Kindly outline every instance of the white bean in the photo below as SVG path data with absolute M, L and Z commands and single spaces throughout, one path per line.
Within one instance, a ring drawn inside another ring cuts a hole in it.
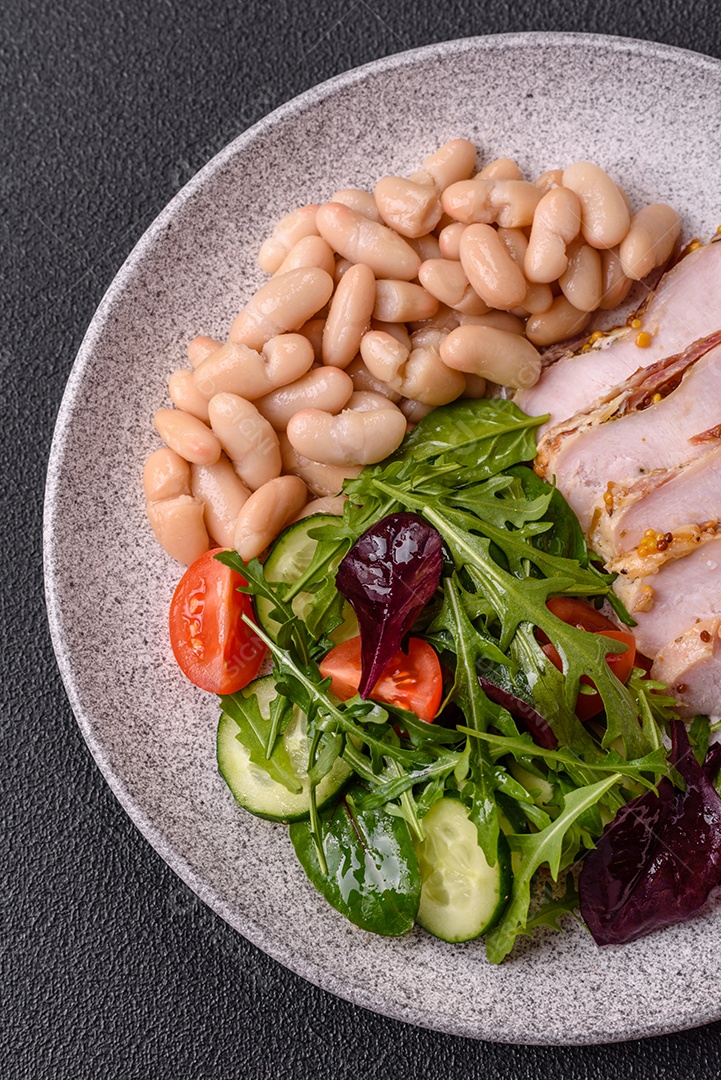
M 198 390 L 193 378 L 193 371 L 186 369 L 181 369 L 172 373 L 168 380 L 168 389 L 171 400 L 176 408 L 188 413 L 207 423 L 208 419 L 207 398 Z
M 487 164 L 477 175 L 479 179 L 508 180 L 519 180 L 523 178 L 516 162 L 509 158 L 499 158 Z
M 332 249 L 320 236 L 307 236 L 298 241 L 290 250 L 276 272 L 274 276 L 281 275 L 295 269 L 311 267 L 320 268 L 333 277 L 335 270 L 335 258 Z
M 361 189 L 342 189 L 334 194 L 330 201 L 343 204 L 370 220 L 380 223 L 381 219 L 373 194 Z
M 376 283 L 375 305 L 372 313 L 374 318 L 386 322 L 407 322 L 428 319 L 438 312 L 438 300 L 419 285 L 401 280 L 393 280 L 379 279 Z
M 401 236 L 385 226 L 369 220 L 362 215 L 339 203 L 328 203 L 320 207 L 316 217 L 320 234 L 340 255 L 354 263 L 362 263 L 368 265 L 376 276 L 410 281 L 416 277 L 421 260 Z
M 248 562 L 259 555 L 294 518 L 305 504 L 307 497 L 307 488 L 299 477 L 290 475 L 272 479 L 256 490 L 248 499 L 238 515 L 234 533 L 233 545 L 243 561 Z
M 564 296 L 577 309 L 583 311 L 593 311 L 600 305 L 603 291 L 602 266 L 600 252 L 577 238 L 567 249 L 568 263 L 566 269 L 559 279 L 559 284 Z
M 314 358 L 313 346 L 308 338 L 301 334 L 283 334 L 269 340 L 264 346 L 261 353 L 240 343 L 228 342 L 199 365 L 193 374 L 194 383 L 201 394 L 208 400 L 216 394 L 222 392 L 234 393 L 248 400 L 253 400 L 300 377 L 311 368 Z
M 524 259 L 524 269 L 527 280 L 538 283 L 551 283 L 562 275 L 567 265 L 567 247 L 579 233 L 581 222 L 581 204 L 578 196 L 566 187 L 551 188 L 543 197 L 537 206 Z
M 543 173 L 536 179 L 535 184 L 544 194 L 556 187 L 562 186 L 563 178 L 563 169 L 552 169 Z
M 318 408 L 330 413 L 337 413 L 345 406 L 354 390 L 354 384 L 350 376 L 338 368 L 330 367 L 320 367 L 309 372 L 296 381 L 255 400 L 254 404 L 262 416 L 268 420 L 276 431 L 285 430 L 288 422 L 295 413 L 307 408 Z
M 413 348 L 404 367 L 401 391 L 404 397 L 432 407 L 446 404 L 456 399 L 464 393 L 466 388 L 466 379 L 460 372 L 452 370 L 442 361 L 440 351 L 442 343 L 448 335 L 447 331 L 430 328 L 426 328 L 413 333 L 411 337 Z
M 270 424 L 258 411 L 253 404 L 234 394 L 220 392 L 210 400 L 209 411 L 212 428 L 226 453 L 233 463 L 236 472 L 245 485 L 252 490 L 256 490 L 269 480 L 278 476 L 281 471 L 281 456 L 277 436 Z
M 610 248 L 620 243 L 627 234 L 630 224 L 630 213 L 624 195 L 606 172 L 592 162 L 580 161 L 565 169 L 563 175 L 563 186 L 575 192 L 581 204 L 581 233 L 586 242 L 595 248 Z
M 354 391 L 372 391 L 381 394 L 393 403 L 397 403 L 401 397 L 400 393 L 392 389 L 388 383 L 375 377 L 369 370 L 359 354 L 344 372 L 352 379 Z M 407 349 L 409 353 L 411 346 L 409 336 Z
M 493 228 L 485 224 L 475 224 L 467 227 L 461 239 L 460 252 L 462 266 L 474 290 L 490 308 L 509 309 L 522 303 L 527 291 L 527 283 L 523 273 L 509 254 Z
M 348 497 L 341 495 L 336 496 L 329 496 L 312 500 L 300 511 L 293 520 L 298 521 L 317 514 L 323 514 L 337 516 L 343 516 L 345 503 Z
M 615 308 L 625 299 L 634 282 L 624 274 L 619 253 L 619 248 L 615 248 L 601 250 L 602 272 L 602 299 L 599 307 L 603 310 L 609 310 Z
M 497 180 L 473 179 L 451 185 L 442 196 L 443 209 L 454 219 L 465 224 L 489 224 L 494 223 L 507 228 L 525 227 L 531 225 L 535 209 L 541 197 L 541 193 L 535 185 L 523 180 Z
M 221 450 L 220 442 L 210 429 L 198 418 L 179 410 L 171 409 L 159 409 L 154 416 L 154 425 L 162 440 L 173 450 L 187 461 L 199 464 L 212 464 L 218 460 Z
M 367 412 L 390 409 L 395 411 L 395 407 L 383 393 L 371 390 L 354 391 L 347 403 L 346 409 L 363 413 Z
M 235 524 L 241 509 L 252 493 L 240 480 L 231 463 L 225 456 L 221 455 L 220 459 L 214 465 L 191 465 L 192 495 L 204 505 L 204 518 L 208 534 L 221 547 L 232 547 Z
M 334 288 L 333 278 L 323 270 L 313 267 L 306 267 L 293 270 L 273 278 L 257 291 L 231 325 L 228 339 L 258 350 L 271 338 L 298 329 L 322 308 L 329 300 Z
M 482 301 L 470 284 L 460 261 L 440 258 L 426 260 L 420 267 L 418 277 L 426 291 L 443 303 L 460 311 L 471 314 L 484 314 L 489 307 Z
M 333 276 L 336 286 L 339 284 L 342 278 L 347 271 L 349 269 L 355 264 L 349 260 L 336 255 L 335 267 Z
M 286 434 L 281 432 L 279 439 L 284 471 L 300 477 L 312 493 L 319 497 L 335 496 L 341 492 L 344 480 L 357 478 L 361 471 L 362 466 L 336 466 L 314 461 L 298 453 L 290 443 Z
M 458 138 L 446 142 L 436 151 L 423 160 L 423 170 L 431 179 L 437 189 L 442 192 L 452 183 L 471 177 L 475 167 L 477 152 L 474 144 L 466 139 Z
M 410 354 L 411 344 L 407 347 L 389 334 L 381 331 L 371 331 L 364 336 L 361 342 L 360 351 L 362 359 L 371 375 L 388 385 L 401 396 L 402 377 L 401 372 Z
M 500 384 L 517 388 L 527 388 L 537 383 L 541 370 L 541 360 L 537 351 L 525 337 L 489 327 L 468 325 L 453 330 L 441 345 L 440 353 L 443 360 L 448 366 L 460 371 L 465 371 Z
M 528 282 L 526 294 L 520 306 L 526 312 L 541 312 L 549 309 L 553 301 L 553 294 L 549 285 Z M 523 231 L 519 229 L 508 229 L 501 228 L 497 230 L 499 238 L 523 273 L 525 255 L 528 245 L 528 239 Z
M 409 245 L 413 248 L 422 260 L 441 257 L 439 238 L 431 232 L 418 238 L 408 240 Z
M 185 565 L 190 565 L 208 551 L 210 544 L 204 521 L 204 511 L 203 504 L 192 496 L 183 494 L 169 499 L 147 503 L 146 508 L 147 515 L 155 536 L 163 548 L 172 558 Z
M 298 453 L 314 461 L 337 466 L 367 465 L 381 460 L 397 449 L 405 434 L 406 422 L 401 412 L 388 401 L 387 407 L 371 411 L 346 410 L 335 416 L 319 410 L 310 409 L 297 413 L 288 424 L 287 437 Z
M 410 352 L 401 344 L 388 335 L 381 332 L 372 332 L 366 335 L 361 343 L 361 354 L 370 372 L 401 395 L 431 406 L 446 404 L 460 396 L 465 391 L 465 380 L 461 374 L 448 368 L 440 358 L 440 346 L 447 332 L 430 328 L 415 332 L 411 337 L 412 347 Z
M 578 310 L 562 295 L 555 298 L 552 306 L 547 312 L 529 317 L 526 326 L 526 337 L 537 346 L 546 346 L 563 341 L 581 332 L 586 326 L 590 319 L 590 313 Z
M 410 335 L 405 323 L 384 322 L 383 320 L 371 319 L 371 329 L 375 331 L 381 331 L 389 334 L 404 345 L 410 352 L 411 346 Z
M 645 277 L 656 267 L 662 265 L 670 257 L 680 233 L 681 225 L 679 217 L 673 208 L 664 204 L 654 204 L 644 208 L 632 218 L 630 229 L 620 245 L 619 253 L 623 270 L 626 276 L 634 280 L 640 280 Z
M 143 476 L 144 491 L 148 502 L 159 501 L 183 495 L 190 495 L 190 468 L 186 460 L 169 447 L 162 447 L 153 452 L 146 461 Z
M 367 331 L 376 299 L 376 282 L 372 269 L 362 263 L 349 267 L 337 287 L 324 328 L 322 347 L 322 357 L 325 364 L 340 368 L 346 368 L 357 354 L 362 336 Z
M 408 323 L 408 329 L 412 332 L 419 330 L 432 328 L 442 330 L 449 330 L 456 327 L 464 316 L 459 311 L 441 303 L 436 314 L 428 319 L 420 320 L 415 320 Z
M 408 399 L 404 399 L 399 403 L 399 407 L 408 422 L 409 430 L 432 412 L 434 407 L 421 402 Z
M 480 399 L 484 397 L 487 389 L 487 379 L 472 373 L 466 372 L 464 375 L 466 383 L 466 388 L 462 397 L 469 399 Z
M 258 261 L 262 270 L 268 273 L 275 273 L 290 250 L 299 240 L 309 235 L 317 235 L 316 218 L 317 205 L 308 205 L 286 215 L 277 223 L 271 236 L 262 244 L 259 252 Z
M 298 332 L 309 340 L 313 349 L 315 361 L 322 362 L 322 339 L 326 320 L 322 318 L 315 318 L 310 320 L 302 326 Z
M 188 343 L 187 350 L 188 360 L 192 368 L 197 368 L 202 361 L 220 348 L 222 343 L 210 337 L 204 336 L 197 336 Z
M 436 188 L 432 185 L 424 185 L 396 176 L 389 176 L 380 180 L 375 186 L 374 195 L 376 204 L 384 222 L 402 236 L 416 238 L 428 233 L 434 228 L 440 219 L 442 211 Z
M 524 321 L 511 313 L 504 311 L 493 310 L 479 316 L 459 315 L 459 325 L 468 325 L 485 326 L 501 330 L 510 333 L 523 334 L 525 329 Z
M 453 222 L 444 227 L 439 235 L 439 246 L 441 255 L 444 259 L 456 261 L 460 261 L 460 240 L 465 227 L 461 222 Z

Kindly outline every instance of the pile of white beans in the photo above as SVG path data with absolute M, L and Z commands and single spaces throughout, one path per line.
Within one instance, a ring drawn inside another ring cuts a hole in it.
M 425 159 L 421 171 L 408 178 L 390 176 L 379 180 L 373 193 L 356 189 L 340 190 L 326 204 L 304 206 L 283 218 L 259 250 L 259 265 L 271 276 L 234 320 L 225 343 L 199 336 L 187 346 L 191 369 L 176 370 L 168 380 L 173 409 L 159 409 L 153 420 L 165 446 L 151 454 L 143 472 L 148 516 L 159 543 L 176 560 L 189 565 L 215 544 L 236 549 L 245 561 L 259 555 L 289 522 L 316 512 L 342 513 L 342 482 L 395 451 L 411 425 L 435 408 L 461 397 L 483 397 L 488 383 L 514 388 L 531 387 L 541 375 L 541 349 L 580 334 L 596 309 L 611 309 L 623 301 L 631 286 L 669 258 L 681 229 L 674 209 L 657 203 L 633 215 L 625 194 L 601 168 L 587 161 L 547 172 L 533 182 L 523 179 L 514 160 L 498 158 L 476 173 L 476 146 L 456 138 Z

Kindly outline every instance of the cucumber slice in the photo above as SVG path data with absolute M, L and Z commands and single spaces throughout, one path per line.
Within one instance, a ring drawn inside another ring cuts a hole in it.
M 466 807 L 457 799 L 446 796 L 434 804 L 423 820 L 426 839 L 415 846 L 422 879 L 421 898 L 416 921 L 436 937 L 448 942 L 461 942 L 475 938 L 487 931 L 500 916 L 508 900 L 511 880 L 507 848 L 502 837 L 495 865 L 490 867 L 479 844 L 476 826 L 470 821 Z
M 292 717 L 269 762 L 265 763 L 264 746 L 268 728 L 271 702 L 277 694 L 273 676 L 268 676 L 255 681 L 238 694 L 223 699 L 224 710 L 221 715 L 217 735 L 217 761 L 219 770 L 238 803 L 252 813 L 268 820 L 289 822 L 307 819 L 309 812 L 309 789 L 307 773 L 308 745 L 305 714 L 294 705 Z M 336 797 L 352 776 L 352 770 L 338 758 L 332 768 L 316 787 L 316 800 L 319 810 Z M 298 790 L 291 791 L 282 779 Z
M 266 581 L 295 583 L 310 566 L 318 541 L 308 535 L 312 531 L 325 525 L 340 525 L 340 519 L 334 515 L 317 514 L 291 525 L 282 532 L 275 542 L 264 564 Z M 352 608 L 346 602 L 343 610 L 344 622 L 328 635 L 335 644 L 339 644 L 359 634 L 357 620 Z M 272 603 L 263 597 L 256 597 L 256 611 L 259 622 L 273 640 L 277 639 L 279 624 L 271 615 Z M 304 621 L 314 595 L 309 592 L 302 592 L 292 599 L 291 605 L 298 618 Z M 324 578 L 334 574 L 337 568 L 335 562 L 322 571 Z

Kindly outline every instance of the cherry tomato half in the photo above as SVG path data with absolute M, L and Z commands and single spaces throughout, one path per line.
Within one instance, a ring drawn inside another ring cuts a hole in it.
M 169 617 L 170 639 L 175 658 L 186 677 L 198 687 L 216 694 L 232 694 L 248 685 L 257 675 L 265 655 L 265 646 L 242 620 L 243 613 L 254 618 L 250 597 L 237 591 L 238 587 L 247 584 L 242 576 L 216 560 L 214 556 L 223 549 L 217 548 L 206 553 L 188 568 L 177 586 L 171 604 Z
M 635 640 L 631 634 L 617 630 L 614 624 L 599 611 L 583 600 L 567 597 L 558 596 L 550 598 L 547 602 L 548 609 L 561 620 L 580 629 L 612 637 L 629 645 L 626 653 L 607 653 L 606 661 L 622 683 L 627 679 L 633 666 L 635 657 Z M 589 719 L 603 709 L 602 699 L 597 692 L 591 695 L 579 693 L 576 704 L 576 716 L 583 721 Z M 562 670 L 562 663 L 559 654 L 545 633 L 539 628 L 536 633 L 543 650 L 558 670 Z M 584 685 L 593 686 L 592 681 L 586 676 L 582 676 L 581 681 Z
M 391 660 L 373 688 L 370 697 L 377 702 L 392 704 L 412 712 L 425 722 L 432 722 L 438 710 L 442 694 L 442 675 L 439 659 L 430 645 L 418 638 L 409 638 L 407 654 L 400 649 Z M 330 690 L 341 700 L 348 700 L 358 692 L 361 673 L 361 658 L 360 637 L 356 636 L 335 647 L 323 659 L 320 664 L 321 675 L 332 678 Z

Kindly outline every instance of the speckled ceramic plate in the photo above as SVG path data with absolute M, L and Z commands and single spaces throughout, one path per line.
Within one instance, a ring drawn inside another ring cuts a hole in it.
M 384 173 L 412 173 L 425 155 L 450 137 L 464 135 L 478 142 L 484 160 L 511 155 L 529 175 L 585 157 L 607 167 L 635 200 L 668 200 L 683 212 L 685 236 L 709 233 L 721 218 L 718 167 L 721 156 L 721 63 L 701 56 L 650 43 L 591 36 L 531 34 L 455 41 L 388 58 L 334 79 L 284 106 L 230 144 L 185 187 L 149 229 L 116 277 L 92 322 L 72 372 L 59 416 L 49 470 L 46 512 L 46 573 L 49 616 L 58 660 L 80 727 L 108 783 L 147 839 L 200 897 L 241 933 L 295 972 L 336 994 L 396 1018 L 463 1035 L 510 1042 L 585 1043 L 626 1039 L 694 1026 L 721 1017 L 718 958 L 721 948 L 721 909 L 709 909 L 690 922 L 626 947 L 599 950 L 582 927 L 521 940 L 510 962 L 491 968 L 479 941 L 450 947 L 419 930 L 401 940 L 376 938 L 351 926 L 314 892 L 296 861 L 285 828 L 257 820 L 236 806 L 215 768 L 216 703 L 186 682 L 173 662 L 166 632 L 167 608 L 180 571 L 157 546 L 144 519 L 141 464 L 156 444 L 150 415 L 166 398 L 165 377 L 183 363 L 185 342 L 198 332 L 222 337 L 236 311 L 262 280 L 254 256 L 272 221 L 299 204 L 324 200 L 341 186 L 369 186 Z

